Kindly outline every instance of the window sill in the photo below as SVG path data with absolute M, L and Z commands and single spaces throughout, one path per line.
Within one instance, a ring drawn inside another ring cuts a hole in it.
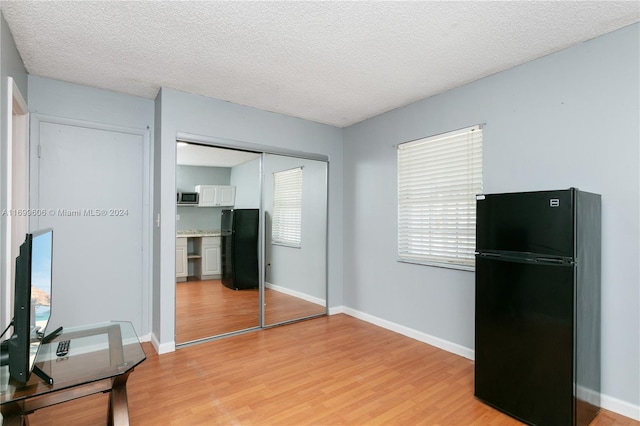
M 436 267 L 458 270 L 473 272 L 475 272 L 475 266 L 462 265 L 440 262 L 422 260 L 398 258 L 397 261 L 401 263 L 405 263 Z

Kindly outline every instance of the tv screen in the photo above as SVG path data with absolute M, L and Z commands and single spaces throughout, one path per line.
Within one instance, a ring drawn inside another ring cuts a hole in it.
M 30 323 L 32 331 L 36 331 L 36 333 L 31 333 L 30 348 L 30 357 L 29 366 L 32 370 L 41 340 L 39 337 L 43 337 L 51 314 L 51 294 L 52 272 L 52 230 L 47 230 L 43 232 L 32 235 L 31 273 L 31 315 Z
M 9 370 L 11 377 L 21 382 L 27 382 L 34 367 L 36 358 L 51 314 L 53 235 L 52 229 L 48 229 L 27 234 L 25 241 L 20 248 L 20 253 L 16 261 L 13 328 L 14 332 L 8 343 L 9 351 Z

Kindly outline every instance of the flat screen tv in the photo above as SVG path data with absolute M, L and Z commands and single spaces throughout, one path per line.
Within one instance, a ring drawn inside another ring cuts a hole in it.
M 20 247 L 19 255 L 16 259 L 14 303 L 13 334 L 7 343 L 9 371 L 11 377 L 20 382 L 27 382 L 34 367 L 36 358 L 42 342 L 51 313 L 52 279 L 53 229 L 47 229 L 27 234 L 25 241 Z

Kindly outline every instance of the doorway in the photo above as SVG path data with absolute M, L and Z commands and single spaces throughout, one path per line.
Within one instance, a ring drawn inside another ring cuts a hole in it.
M 7 257 L 4 266 L 6 286 L 3 299 L 5 304 L 2 310 L 6 313 L 2 320 L 2 330 L 10 322 L 13 309 L 10 303 L 13 299 L 15 272 L 15 260 L 19 253 L 19 245 L 23 242 L 29 226 L 27 213 L 29 206 L 29 140 L 28 133 L 29 113 L 27 104 L 13 79 L 8 76 L 8 96 L 11 101 L 7 119 L 7 176 L 6 180 L 7 204 L 6 226 L 5 231 Z
M 33 116 L 31 126 L 34 144 L 31 148 L 31 206 L 46 213 L 32 218 L 31 229 L 54 228 L 55 265 L 53 277 L 56 308 L 53 312 L 49 327 L 80 325 L 117 319 L 131 321 L 138 332 L 147 329 L 149 307 L 148 286 L 150 260 L 148 255 L 150 245 L 146 240 L 150 226 L 148 181 L 149 173 L 149 132 L 61 118 Z

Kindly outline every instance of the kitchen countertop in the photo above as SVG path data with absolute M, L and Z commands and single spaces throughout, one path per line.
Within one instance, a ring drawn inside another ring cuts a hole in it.
M 221 235 L 219 228 L 214 230 L 181 230 L 177 231 L 177 237 L 217 237 Z

